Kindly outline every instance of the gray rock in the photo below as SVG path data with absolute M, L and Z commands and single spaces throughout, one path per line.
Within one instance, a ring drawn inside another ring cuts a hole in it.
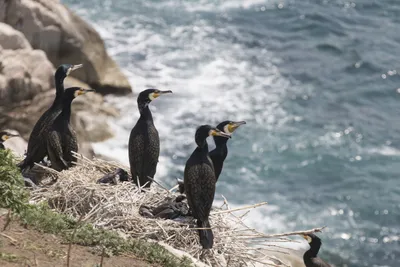
M 10 26 L 4 23 L 0 23 L 0 47 L 1 45 L 3 49 L 10 49 L 14 50 L 19 49 L 27 49 L 31 50 L 32 48 L 30 44 L 22 33 L 14 29 Z
M 69 63 L 74 64 L 83 63 L 84 67 L 82 71 L 72 73 L 73 76 L 97 89 L 101 93 L 127 94 L 131 92 L 131 87 L 127 79 L 116 64 L 114 60 L 110 58 L 105 49 L 104 43 L 98 33 L 88 24 L 63 5 L 57 0 L 0 0 L 0 21 L 8 24 L 24 34 L 26 38 L 33 48 L 45 51 L 50 61 L 56 66 L 65 63 Z
M 54 87 L 53 75 L 54 71 L 53 65 L 48 60 L 45 53 L 41 50 L 21 49 L 17 50 L 1 49 L 0 47 L 0 106 L 11 106 L 25 100 L 30 100 L 35 96 L 49 90 L 49 89 Z

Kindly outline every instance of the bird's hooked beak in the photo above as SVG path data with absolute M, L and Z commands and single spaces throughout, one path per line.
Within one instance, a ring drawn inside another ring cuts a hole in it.
M 153 98 L 154 99 L 160 96 L 161 95 L 171 93 L 173 92 L 171 90 L 167 90 L 165 91 L 161 91 L 155 92 L 152 94 Z
M 233 133 L 236 129 L 240 127 L 242 125 L 247 123 L 244 121 L 240 121 L 238 122 L 232 122 L 228 124 L 228 129 L 229 133 Z
M 227 138 L 231 138 L 231 135 L 223 132 L 217 129 L 212 129 L 211 131 L 210 129 L 209 135 L 212 136 L 218 136 Z
M 79 69 L 83 67 L 83 64 L 79 64 L 75 65 L 72 65 L 69 69 L 67 73 L 68 76 L 72 71 Z
M 90 92 L 95 92 L 95 90 L 93 89 L 86 89 L 82 88 L 76 92 L 76 96 L 82 95 L 87 93 Z

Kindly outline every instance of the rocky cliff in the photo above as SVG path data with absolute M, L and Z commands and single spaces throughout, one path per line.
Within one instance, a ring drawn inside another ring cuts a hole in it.
M 112 136 L 112 132 L 105 122 L 107 117 L 119 115 L 116 109 L 105 104 L 101 94 L 127 94 L 131 92 L 131 88 L 127 79 L 116 64 L 114 60 L 108 55 L 103 42 L 98 33 L 88 24 L 74 14 L 58 0 L 0 0 L 0 129 L 16 129 L 26 141 L 34 125 L 40 116 L 51 104 L 54 98 L 54 71 L 57 66 L 64 63 L 85 65 L 82 69 L 71 73 L 73 77 L 65 79 L 65 86 L 79 85 L 96 89 L 97 94 L 90 94 L 74 100 L 73 107 L 72 123 L 77 133 L 80 144 L 80 151 L 89 156 L 92 154 L 90 143 L 104 140 Z

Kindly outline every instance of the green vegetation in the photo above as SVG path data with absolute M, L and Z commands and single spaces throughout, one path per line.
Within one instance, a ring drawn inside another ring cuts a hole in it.
M 88 246 L 97 246 L 105 249 L 106 255 L 117 255 L 127 253 L 132 253 L 136 256 L 149 262 L 158 264 L 168 267 L 177 267 L 175 266 L 187 267 L 192 266 L 190 259 L 186 258 L 179 259 L 173 255 L 160 245 L 136 239 L 125 239 L 120 236 L 116 232 L 103 230 L 94 228 L 91 224 L 76 221 L 65 215 L 54 212 L 46 205 L 31 205 L 27 203 L 28 195 L 24 188 L 23 181 L 18 169 L 13 163 L 13 159 L 10 153 L 6 151 L 0 151 L 0 199 L 1 207 L 10 209 L 13 213 L 23 224 L 41 232 L 55 234 L 60 236 L 67 242 Z M 1 254 L 2 259 L 8 256 Z
M 2 252 L 0 252 L 0 259 L 10 262 L 15 262 L 19 259 L 18 258 L 16 255 Z
M 18 168 L 14 165 L 14 159 L 12 153 L 8 150 L 0 150 L 0 200 L 0 208 L 7 208 L 14 212 L 19 213 L 25 208 L 28 199 L 28 195 L 24 189 L 24 183 L 21 175 Z

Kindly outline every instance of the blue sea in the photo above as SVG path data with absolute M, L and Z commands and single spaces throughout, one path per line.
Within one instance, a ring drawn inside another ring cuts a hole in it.
M 175 178 L 182 178 L 185 162 L 195 147 L 194 134 L 196 127 L 202 124 L 216 124 L 224 120 L 244 120 L 248 123 L 237 130 L 228 144 L 229 154 L 217 187 L 216 202 L 223 194 L 231 204 L 239 206 L 267 201 L 270 205 L 253 211 L 246 221 L 261 231 L 272 233 L 328 226 L 320 236 L 323 243 L 319 256 L 334 266 L 386 266 L 397 267 L 400 263 L 400 68 L 400 1 L 388 0 L 199 0 L 188 1 L 168 0 L 151 1 L 112 0 L 62 0 L 65 4 L 92 24 L 104 39 L 109 52 L 129 78 L 135 94 L 123 97 L 108 96 L 105 100 L 121 110 L 121 118 L 109 120 L 116 133 L 115 138 L 95 145 L 96 152 L 105 154 L 128 164 L 127 144 L 130 131 L 139 117 L 136 102 L 136 93 L 150 87 L 173 91 L 174 94 L 158 98 L 151 106 L 161 141 L 161 156 L 156 179 L 171 187 L 175 184 Z

